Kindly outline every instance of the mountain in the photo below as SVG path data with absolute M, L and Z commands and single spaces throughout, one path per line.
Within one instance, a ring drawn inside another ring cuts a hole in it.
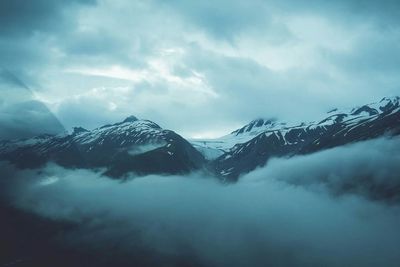
M 41 135 L 33 138 L 11 141 L 0 141 L 0 160 L 7 160 L 22 168 L 35 168 L 43 165 L 50 161 L 69 168 L 103 168 L 105 174 L 112 177 L 120 177 L 130 172 L 140 175 L 151 174 L 174 174 L 185 173 L 203 166 L 205 161 L 203 156 L 187 142 L 184 138 L 172 131 L 163 129 L 155 123 L 148 120 L 140 120 L 132 115 L 121 122 L 110 125 L 106 125 L 91 131 L 77 126 L 71 134 L 51 135 Z
M 271 157 L 287 157 L 311 153 L 334 147 L 387 135 L 392 136 L 400 134 L 400 97 L 384 98 L 379 102 L 365 105 L 347 110 L 334 109 L 312 122 L 292 124 L 272 119 L 257 119 L 225 136 L 215 139 L 187 141 L 173 131 L 163 129 L 154 122 L 147 120 L 140 120 L 133 116 L 127 118 L 121 122 L 104 126 L 90 131 L 77 126 L 71 134 L 43 134 L 32 138 L 4 141 L 0 141 L 0 160 L 7 160 L 21 168 L 37 168 L 51 161 L 68 168 L 83 168 L 104 170 L 104 174 L 113 177 L 122 177 L 128 173 L 134 173 L 138 175 L 155 174 L 180 174 L 203 168 L 208 170 L 225 181 L 236 181 L 240 176 L 266 164 Z
M 237 144 L 244 143 L 254 138 L 261 133 L 268 131 L 285 127 L 287 123 L 280 123 L 273 119 L 264 119 L 260 118 L 252 121 L 248 124 L 239 129 L 238 129 L 227 135 L 219 138 L 214 139 L 190 140 L 193 146 L 198 150 L 209 160 L 213 160 L 224 154 L 229 151 Z
M 211 161 L 209 165 L 212 170 L 225 180 L 236 181 L 240 175 L 251 171 L 260 166 L 264 166 L 271 157 L 288 157 L 301 154 L 306 154 L 350 143 L 374 138 L 386 135 L 400 135 L 400 97 L 384 98 L 379 102 L 361 106 L 348 110 L 332 110 L 322 119 L 313 122 L 290 125 L 286 123 L 268 119 L 257 119 L 226 136 L 211 140 L 197 140 L 191 143 L 200 151 L 204 150 L 211 151 L 220 151 L 221 153 Z

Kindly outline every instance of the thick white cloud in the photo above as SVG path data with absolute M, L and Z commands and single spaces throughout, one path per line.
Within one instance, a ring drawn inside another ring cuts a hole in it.
M 56 166 L 50 166 L 42 170 L 12 173 L 12 168 L 2 163 L 2 195 L 16 207 L 31 212 L 55 222 L 69 222 L 76 226 L 63 229 L 60 242 L 84 251 L 95 251 L 98 259 L 110 257 L 115 261 L 124 259 L 131 264 L 148 258 L 159 260 L 149 266 L 159 266 L 177 258 L 181 260 L 181 264 L 176 263 L 171 266 L 181 266 L 187 263 L 193 266 L 355 266 L 397 266 L 400 259 L 398 252 L 400 241 L 398 222 L 400 218 L 399 201 L 399 180 L 396 175 L 399 171 L 398 161 L 400 144 L 398 139 L 390 140 L 382 139 L 330 150 L 312 155 L 273 161 L 266 167 L 245 176 L 235 184 L 222 184 L 200 172 L 185 176 L 156 176 L 152 175 L 123 182 L 110 179 L 88 170 L 66 170 Z M 150 254 L 134 254 L 147 248 Z M 380 190 L 385 193 L 376 198 L 376 193 Z

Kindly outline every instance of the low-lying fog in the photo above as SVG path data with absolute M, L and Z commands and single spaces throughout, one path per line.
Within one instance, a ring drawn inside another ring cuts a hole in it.
M 185 176 L 158 176 L 152 175 L 123 182 L 103 177 L 98 173 L 86 170 L 67 170 L 51 164 L 43 170 L 28 170 L 16 172 L 13 167 L 5 163 L 1 165 L 3 195 L 17 208 L 57 222 L 70 222 L 79 226 L 65 231 L 57 237 L 60 243 L 90 251 L 102 257 L 131 257 L 132 266 L 136 266 L 137 252 L 144 248 L 152 253 L 141 256 L 185 259 L 184 266 L 397 266 L 400 261 L 400 139 L 378 139 L 309 155 L 285 159 L 273 159 L 264 167 L 244 176 L 236 184 L 223 184 L 200 172 Z

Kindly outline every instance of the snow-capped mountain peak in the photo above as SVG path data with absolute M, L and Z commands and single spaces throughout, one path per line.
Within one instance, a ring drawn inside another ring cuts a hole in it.
M 201 152 L 208 155 L 212 159 L 225 153 L 230 154 L 253 140 L 255 144 L 258 137 L 263 136 L 267 137 L 276 135 L 283 144 L 290 145 L 299 144 L 311 136 L 310 140 L 315 140 L 331 131 L 338 130 L 337 135 L 345 134 L 349 134 L 367 125 L 372 125 L 369 131 L 373 132 L 374 122 L 389 121 L 395 120 L 392 115 L 396 114 L 400 114 L 400 98 L 396 96 L 394 97 L 386 97 L 378 102 L 364 105 L 349 109 L 333 109 L 311 122 L 293 123 L 280 122 L 275 119 L 257 119 L 225 136 L 216 139 L 200 140 L 191 140 L 192 144 Z M 381 132 L 390 127 L 394 127 L 397 125 L 388 124 L 388 126 L 376 126 Z M 359 133 L 359 136 L 368 136 L 368 131 L 364 134 Z M 371 136 L 377 133 L 372 133 Z
M 89 131 L 80 127 L 75 127 L 72 134 L 54 135 L 4 142 L 0 142 L 0 159 L 8 160 L 21 167 L 34 168 L 51 161 L 66 167 L 91 168 L 104 168 L 107 175 L 115 177 L 119 177 L 129 172 L 134 172 L 138 174 L 163 173 L 173 174 L 185 172 L 202 167 L 204 157 L 183 138 L 171 130 L 162 129 L 159 125 L 151 121 L 138 119 L 131 116 L 120 122 L 103 126 Z M 36 160 L 27 160 L 32 158 Z
M 209 160 L 206 167 L 226 179 L 237 179 L 240 175 L 266 163 L 270 157 L 290 156 L 315 152 L 324 149 L 373 138 L 400 134 L 400 97 L 390 97 L 380 101 L 345 110 L 334 109 L 314 121 L 306 123 L 286 123 L 271 119 L 257 119 L 223 137 L 204 140 L 191 140 L 191 144 L 173 131 L 164 129 L 154 122 L 130 116 L 122 121 L 97 128 L 92 130 L 76 127 L 71 134 L 48 135 L 31 138 L 0 142 L 0 160 L 8 160 L 24 167 L 36 167 L 51 161 L 67 167 L 90 168 L 106 168 L 107 175 L 119 177 L 129 172 L 135 172 L 140 174 L 159 173 L 173 174 L 203 168 L 204 157 Z
M 237 136 L 244 133 L 254 132 L 258 132 L 260 130 L 264 130 L 275 126 L 277 123 L 276 119 L 267 119 L 259 118 L 257 119 L 252 121 L 248 124 L 241 128 L 236 130 L 231 133 L 232 134 Z
M 73 127 L 73 131 L 72 133 L 73 135 L 77 135 L 85 132 L 89 132 L 88 130 L 82 127 Z
M 261 127 L 262 122 L 255 121 L 233 133 L 242 132 L 242 135 L 218 138 L 219 142 L 225 142 L 225 146 L 232 145 L 224 154 L 214 160 L 213 165 L 216 170 L 222 177 L 232 179 L 237 179 L 240 174 L 248 172 L 259 166 L 266 164 L 269 158 L 295 155 L 311 153 L 325 149 L 350 143 L 385 136 L 394 136 L 400 134 L 400 97 L 386 97 L 380 101 L 345 110 L 334 109 L 324 115 L 326 117 L 309 123 L 294 124 L 290 126 L 282 126 L 275 124 L 267 124 L 266 128 Z M 207 144 L 210 150 L 212 145 L 217 143 L 217 139 L 211 142 L 210 139 Z M 259 133 L 251 138 L 247 133 L 254 132 Z M 259 132 L 255 129 L 262 129 L 264 130 Z M 220 148 L 224 145 L 218 144 Z M 249 139 L 242 138 L 245 136 Z
M 131 115 L 132 116 L 129 116 L 123 120 L 124 124 L 126 122 L 133 122 L 138 120 L 139 119 L 135 116 Z
M 379 103 L 379 109 L 383 112 L 384 112 L 390 109 L 395 108 L 399 108 L 400 104 L 400 98 L 399 96 L 396 96 L 392 97 L 384 97 Z

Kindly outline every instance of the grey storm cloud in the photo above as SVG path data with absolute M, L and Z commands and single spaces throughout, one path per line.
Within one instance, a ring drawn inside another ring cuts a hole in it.
M 400 5 L 398 1 L 394 0 L 387 0 L 379 2 L 371 0 L 362 1 L 354 0 L 347 1 L 345 0 L 341 0 L 327 3 L 324 1 L 319 0 L 311 1 L 306 1 L 303 0 L 299 1 L 281 1 L 280 3 L 283 8 L 290 10 L 307 12 L 311 10 L 314 11 L 321 12 L 322 14 L 334 16 L 347 22 L 353 20 L 364 20 L 367 18 L 370 20 L 377 20 L 381 26 L 388 26 L 400 23 L 399 22 L 399 9 Z
M 163 6 L 183 16 L 183 18 L 197 25 L 202 29 L 213 35 L 212 37 L 226 39 L 229 41 L 233 41 L 234 37 L 243 31 L 251 29 L 252 27 L 267 26 L 271 23 L 271 18 L 268 7 L 267 2 L 258 0 L 252 1 L 236 1 L 234 2 L 225 0 L 212 2 L 196 1 L 191 2 L 178 0 L 170 1 L 166 1 L 160 0 L 159 3 Z
M 2 163 L 2 196 L 15 206 L 56 222 L 67 222 L 79 225 L 63 232 L 62 240 L 74 247 L 78 246 L 89 251 L 105 252 L 96 255 L 106 258 L 110 255 L 115 259 L 129 259 L 148 256 L 165 264 L 176 256 L 184 262 L 186 258 L 195 266 L 267 266 L 396 266 L 399 259 L 398 250 L 400 239 L 398 224 L 400 214 L 398 197 L 385 200 L 375 198 L 372 193 L 377 189 L 398 188 L 398 179 L 392 179 L 399 172 L 398 159 L 400 144 L 398 139 L 381 139 L 290 159 L 277 159 L 264 168 L 245 176 L 236 184 L 222 184 L 201 173 L 196 173 L 186 176 L 147 176 L 122 182 L 103 177 L 95 172 L 84 170 L 67 170 L 51 165 L 42 170 L 24 170 L 16 173 L 10 165 Z M 145 248 L 152 253 L 136 255 Z M 347 185 L 354 185 L 353 190 L 343 190 Z
M 62 23 L 64 22 L 63 13 L 68 8 L 76 4 L 94 4 L 96 0 L 74 0 L 70 1 L 66 0 L 56 0 L 52 1 L 46 0 L 35 0 L 31 1 L 15 0 L 2 0 L 0 3 L 0 35 L 22 35 L 31 34 L 36 31 L 40 31 L 55 30 L 59 27 L 66 26 Z
M 375 20 L 380 26 L 385 27 L 398 26 L 400 13 L 399 10 L 400 5 L 398 1 L 394 0 L 390 0 L 378 2 L 374 1 L 359 1 L 357 0 L 328 2 L 319 0 L 309 1 L 295 1 L 291 0 L 279 1 L 264 0 L 242 1 L 235 1 L 235 2 L 223 0 L 210 2 L 198 1 L 193 1 L 189 2 L 182 0 L 166 1 L 160 0 L 155 1 L 183 15 L 185 19 L 199 25 L 202 29 L 211 33 L 217 38 L 232 38 L 243 31 L 253 28 L 273 26 L 272 19 L 275 12 L 280 13 L 286 13 L 299 15 L 314 14 L 319 14 L 333 18 L 337 23 L 344 23 L 369 20 Z
M 75 27 L 73 19 L 74 15 L 80 6 L 93 6 L 96 0 L 71 0 L 73 1 L 59 0 L 52 1 L 44 0 L 35 0 L 31 1 L 15 0 L 2 0 L 0 3 L 0 68 L 20 72 L 24 74 L 43 68 L 43 64 L 47 65 L 52 59 L 51 53 L 49 53 L 51 46 L 49 39 L 53 38 L 56 33 L 62 35 L 73 27 Z
M 324 112 L 334 107 L 347 107 L 377 101 L 385 96 L 399 95 L 398 77 L 400 52 L 397 45 L 400 37 L 399 10 L 397 1 L 333 1 L 224 1 L 128 1 L 124 0 L 108 1 L 0 1 L 0 57 L 1 67 L 11 71 L 28 85 L 66 127 L 79 126 L 91 128 L 119 120 L 131 114 L 153 120 L 186 136 L 201 135 L 215 126 L 213 136 L 225 133 L 257 117 L 276 117 L 285 120 L 312 120 L 314 114 Z M 105 88 L 100 95 L 94 93 L 99 88 Z M 73 110 L 79 105 L 79 114 Z M 127 88 L 118 91 L 114 88 Z

